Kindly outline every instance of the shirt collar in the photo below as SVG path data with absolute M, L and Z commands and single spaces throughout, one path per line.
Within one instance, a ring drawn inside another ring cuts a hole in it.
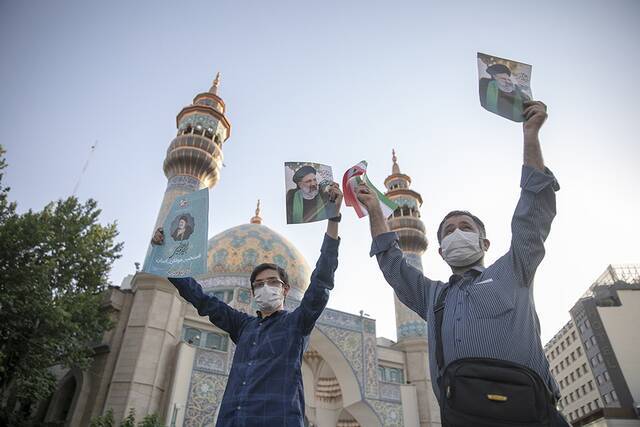
M 452 284 L 458 281 L 463 278 L 468 277 L 474 277 L 474 278 L 480 275 L 485 269 L 485 267 L 480 265 L 475 265 L 461 275 L 456 274 L 452 274 L 449 279 L 449 284 Z
M 259 310 L 256 311 L 257 317 L 262 321 L 266 320 L 268 318 L 274 318 L 285 310 L 281 309 L 273 313 L 269 316 L 267 317 L 263 317 L 262 312 Z

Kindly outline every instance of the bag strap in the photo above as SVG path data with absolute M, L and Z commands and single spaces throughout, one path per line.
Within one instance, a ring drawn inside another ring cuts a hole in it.
M 450 285 L 446 285 L 439 295 L 436 303 L 434 307 L 435 325 L 436 351 L 436 359 L 438 368 L 438 372 L 441 372 L 444 366 L 444 361 L 442 337 L 442 326 L 444 314 L 445 303 L 446 297 L 449 291 Z

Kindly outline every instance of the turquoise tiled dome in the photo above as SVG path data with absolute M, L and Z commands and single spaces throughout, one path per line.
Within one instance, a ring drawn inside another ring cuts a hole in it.
M 289 277 L 290 285 L 304 292 L 309 283 L 310 269 L 305 259 L 292 243 L 276 232 L 261 224 L 244 224 L 229 229 L 220 233 L 209 240 L 208 253 L 208 271 L 210 275 L 237 274 L 249 276 L 256 265 L 267 262 L 276 264 L 285 269 Z

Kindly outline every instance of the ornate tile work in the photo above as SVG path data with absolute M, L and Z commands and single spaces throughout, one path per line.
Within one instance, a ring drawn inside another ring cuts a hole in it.
M 249 276 L 255 266 L 264 262 L 275 263 L 286 268 L 292 288 L 303 291 L 308 287 L 310 276 L 310 269 L 302 254 L 286 239 L 264 225 L 258 224 L 243 224 L 220 233 L 209 240 L 208 261 L 208 275 L 227 274 L 231 275 L 238 274 Z
M 402 407 L 400 404 L 387 402 L 376 400 L 367 400 L 371 405 L 382 421 L 383 426 L 388 427 L 403 427 L 403 422 Z
M 374 334 L 374 336 L 376 331 L 375 324 L 375 320 L 371 319 L 363 319 L 363 324 L 364 332 L 367 333 Z
M 195 360 L 195 369 L 202 370 L 211 372 L 215 372 L 226 373 L 226 360 L 227 356 L 226 352 L 220 352 L 203 349 L 199 348 L 196 353 Z
M 190 389 L 186 407 L 184 425 L 186 427 L 190 427 L 213 426 L 216 412 L 220 404 L 227 380 L 227 376 L 194 370 L 192 373 Z
M 244 304 L 250 304 L 252 299 L 250 291 L 246 289 L 238 289 L 238 295 L 237 297 L 238 301 Z
M 365 373 L 365 396 L 368 397 L 377 398 L 379 393 L 378 386 L 377 363 L 377 351 L 375 335 L 366 334 L 364 342 L 364 351 Z
M 385 383 L 380 383 L 380 398 L 383 399 L 395 401 L 400 402 L 401 400 L 401 393 L 399 384 Z
M 330 326 L 334 326 L 360 332 L 362 330 L 362 318 L 361 316 L 330 309 L 325 309 L 318 321 L 321 324 Z
M 392 197 L 392 200 L 396 203 L 401 206 L 406 206 L 410 207 L 417 208 L 417 202 L 415 199 L 404 197 Z
M 168 180 L 167 189 L 168 190 L 177 188 L 185 191 L 192 192 L 198 190 L 201 182 L 197 179 L 189 176 L 179 175 L 173 177 Z
M 427 337 L 427 326 L 425 321 L 421 320 L 422 321 L 408 322 L 403 324 L 399 327 L 397 331 L 398 335 L 398 339 L 402 338 L 413 337 Z
M 320 325 L 316 324 L 316 327 L 327 335 L 332 342 L 338 347 L 354 370 L 362 388 L 363 385 L 363 347 L 362 334 L 357 332 L 347 330 L 324 325 Z
M 218 128 L 219 121 L 213 117 L 208 115 L 200 114 L 190 114 L 189 116 L 183 117 L 179 124 L 178 129 L 181 130 L 185 128 L 190 124 L 194 127 L 200 125 L 205 129 L 211 128 L 215 133 Z

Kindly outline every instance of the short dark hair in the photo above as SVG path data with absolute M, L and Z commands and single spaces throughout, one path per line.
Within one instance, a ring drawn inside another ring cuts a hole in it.
M 442 241 L 442 235 L 441 237 L 443 227 L 446 220 L 452 217 L 457 216 L 463 216 L 461 215 L 469 216 L 474 222 L 480 231 L 480 237 L 486 238 L 486 231 L 484 223 L 477 217 L 468 211 L 458 210 L 454 210 L 445 215 L 438 228 L 437 233 L 438 242 L 441 243 Z
M 273 270 L 277 271 L 279 277 L 284 283 L 286 287 L 290 286 L 288 282 L 288 276 L 285 270 L 281 267 L 275 264 L 271 263 L 262 263 L 255 267 L 251 274 L 250 279 L 250 284 L 253 291 L 253 283 L 257 275 L 263 271 L 268 270 Z

